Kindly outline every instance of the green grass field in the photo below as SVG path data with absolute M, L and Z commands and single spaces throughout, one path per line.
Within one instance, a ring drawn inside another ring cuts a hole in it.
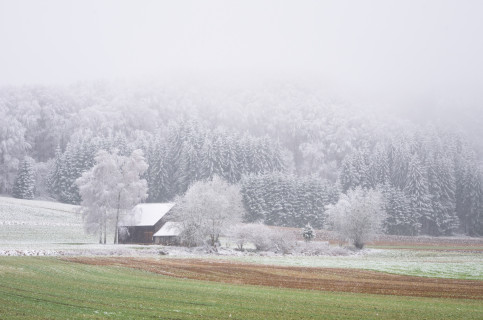
M 481 301 L 473 300 L 442 299 L 341 293 L 273 288 L 243 285 L 232 285 L 192 280 L 177 279 L 127 268 L 84 265 L 53 258 L 23 257 L 1 257 L 0 262 L 0 319 L 7 319 L 220 319 L 483 319 L 483 305 Z

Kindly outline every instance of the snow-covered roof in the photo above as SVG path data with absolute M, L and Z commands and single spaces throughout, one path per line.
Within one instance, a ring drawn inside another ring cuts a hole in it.
M 139 204 L 134 207 L 130 214 L 124 216 L 120 223 L 121 226 L 151 226 L 155 224 L 168 213 L 175 204 L 173 203 L 142 203 L 144 204 Z
M 160 236 L 179 236 L 182 230 L 182 226 L 181 223 L 177 222 L 166 222 L 159 231 L 154 234 L 153 237 Z

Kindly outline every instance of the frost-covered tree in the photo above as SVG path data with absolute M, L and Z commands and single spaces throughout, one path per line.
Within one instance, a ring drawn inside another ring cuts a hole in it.
M 466 170 L 462 195 L 459 196 L 462 198 L 460 205 L 459 212 L 463 225 L 465 233 L 472 235 L 479 235 L 483 234 L 483 189 L 482 180 L 483 176 L 480 169 L 473 164 L 469 164 Z
M 310 224 L 308 224 L 303 228 L 302 235 L 303 237 L 306 242 L 308 242 L 312 241 L 315 237 L 316 235 L 314 230 Z
M 148 189 L 146 180 L 141 178 L 148 167 L 142 151 L 138 149 L 133 151 L 130 156 L 116 156 L 118 170 L 120 173 L 119 178 L 120 178 L 115 189 L 117 196 L 115 195 L 113 205 L 116 212 L 115 217 L 115 234 L 114 243 L 118 243 L 118 234 L 120 215 L 125 212 L 129 212 L 134 206 L 147 198 L 147 193 Z
M 307 177 L 299 177 L 282 173 L 271 173 L 263 175 L 254 175 L 246 176 L 242 181 L 242 185 L 241 190 L 246 211 L 245 222 L 263 222 L 270 225 L 288 226 L 295 227 L 303 227 L 308 223 L 317 228 L 322 228 L 324 223 L 325 215 L 325 206 L 337 201 L 339 191 L 336 186 L 315 176 Z
M 456 186 L 454 178 L 454 171 L 449 161 L 440 154 L 438 157 L 430 161 L 428 169 L 428 184 L 431 201 L 433 216 L 428 234 L 437 236 L 438 235 L 451 235 L 458 227 L 459 222 L 456 213 L 455 190 Z
M 338 233 L 342 240 L 349 239 L 357 249 L 362 249 L 367 241 L 372 240 L 377 234 L 382 233 L 383 227 L 383 223 L 386 217 L 386 214 L 383 208 L 383 202 L 381 192 L 373 189 L 363 189 L 359 187 L 353 190 L 349 190 L 346 194 L 342 194 L 339 200 L 336 204 L 329 206 L 327 212 L 329 225 Z
M 121 213 L 129 210 L 142 200 L 146 198 L 147 186 L 147 182 L 140 178 L 147 167 L 141 150 L 136 150 L 128 157 L 118 155 L 117 152 L 110 153 L 104 150 L 100 150 L 95 158 L 95 165 L 89 170 L 83 173 L 81 177 L 76 180 L 82 200 L 81 207 L 86 231 L 90 233 L 98 233 L 100 243 L 106 243 L 107 231 L 110 225 L 113 225 L 115 232 L 114 242 L 117 242 L 118 221 Z
M 167 202 L 172 196 L 172 186 L 169 182 L 170 178 L 168 174 L 168 165 L 167 148 L 164 142 L 157 136 L 148 148 L 147 155 L 148 169 L 146 172 L 145 176 L 148 183 L 149 192 L 148 199 L 149 202 Z
M 0 193 L 10 193 L 12 189 L 13 180 L 16 175 L 16 171 L 20 162 L 25 153 L 31 146 L 25 141 L 25 127 L 16 118 L 9 115 L 0 108 Z
M 199 245 L 203 243 L 207 243 L 212 246 L 216 246 L 220 236 L 230 225 L 234 225 L 240 221 L 243 214 L 242 198 L 238 187 L 230 184 L 215 175 L 212 180 L 200 181 L 193 184 L 188 190 L 184 196 L 177 201 L 177 205 L 175 211 L 175 219 L 179 221 L 182 225 L 183 230 L 181 236 L 184 243 L 189 246 Z
M 434 219 L 430 201 L 430 196 L 428 188 L 427 172 L 417 155 L 413 155 L 408 166 L 408 172 L 404 191 L 408 196 L 410 200 L 411 210 L 411 216 L 408 218 L 413 229 L 412 235 L 417 235 L 422 231 L 427 234 L 429 231 L 431 224 Z
M 24 199 L 34 199 L 35 179 L 35 175 L 33 159 L 29 158 L 25 158 L 21 163 L 17 176 L 14 183 L 13 190 L 13 196 L 17 198 Z
M 387 215 L 384 225 L 384 229 L 386 233 L 396 235 L 411 235 L 413 232 L 413 221 L 411 221 L 411 208 L 409 199 L 404 192 L 387 184 L 382 189 L 385 210 Z

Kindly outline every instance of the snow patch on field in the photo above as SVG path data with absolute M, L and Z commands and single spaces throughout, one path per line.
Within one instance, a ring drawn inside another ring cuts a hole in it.
M 240 262 L 255 263 L 271 265 L 311 267 L 342 268 L 353 268 L 407 275 L 445 278 L 466 279 L 483 280 L 483 255 L 480 253 L 440 253 L 416 252 L 396 250 L 366 249 L 356 254 L 345 256 L 275 256 L 271 257 L 255 256 L 229 257 L 228 259 Z
M 0 197 L 0 244 L 5 243 L 9 244 L 26 242 L 35 243 L 54 243 L 58 242 L 63 243 L 70 242 L 83 243 L 96 242 L 95 237 L 85 234 L 84 232 L 81 215 L 77 214 L 78 206 L 45 201 L 28 200 L 24 200 L 5 197 Z

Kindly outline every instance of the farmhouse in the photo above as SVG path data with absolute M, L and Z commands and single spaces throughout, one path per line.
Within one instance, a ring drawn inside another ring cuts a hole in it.
M 141 243 L 145 244 L 154 243 L 153 239 L 153 235 L 160 230 L 167 221 L 167 215 L 174 206 L 174 203 L 143 203 L 134 207 L 130 214 L 122 218 L 118 228 L 119 236 L 119 243 Z
M 182 230 L 181 223 L 168 221 L 153 235 L 154 241 L 155 244 L 172 245 L 179 245 L 179 236 Z

